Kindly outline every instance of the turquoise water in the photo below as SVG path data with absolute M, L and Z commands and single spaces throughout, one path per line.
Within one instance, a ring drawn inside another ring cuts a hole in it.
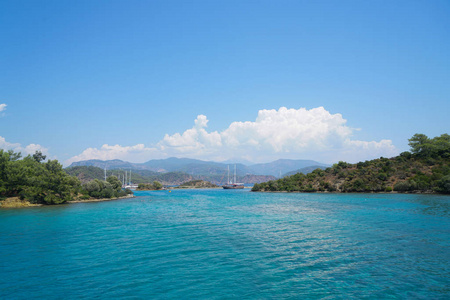
M 449 299 L 450 293 L 450 197 L 433 195 L 335 194 L 318 194 L 252 193 L 247 190 L 174 190 L 136 193 L 139 197 L 125 200 L 23 209 L 0 210 L 0 299 L 90 299 L 94 298 L 161 299 L 273 299 L 361 298 L 380 299 Z

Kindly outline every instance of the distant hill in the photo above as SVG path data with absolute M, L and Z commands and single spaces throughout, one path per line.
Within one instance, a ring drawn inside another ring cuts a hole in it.
M 318 169 L 326 170 L 325 169 L 327 168 L 323 166 L 310 166 L 308 167 L 307 167 L 293 171 L 283 174 L 282 177 L 284 177 L 294 175 L 298 173 L 306 174 L 310 173 L 315 170 Z
M 108 170 L 111 169 L 135 169 L 139 168 L 139 167 L 132 163 L 116 159 L 114 160 L 106 160 L 108 161 L 99 160 L 93 159 L 95 160 L 88 160 L 76 162 L 72 163 L 69 167 L 85 166 L 91 166 L 98 167 L 102 169 L 107 168 Z
M 148 170 L 132 170 L 132 178 L 131 179 L 132 183 L 152 183 L 156 180 L 164 185 L 176 185 L 193 180 L 204 180 L 209 181 L 217 185 L 224 185 L 227 181 L 227 177 L 225 174 L 211 175 L 193 175 L 182 172 L 171 172 L 161 173 Z M 84 183 L 94 179 L 104 180 L 104 169 L 92 166 L 76 166 L 63 169 L 70 175 L 75 176 Z M 237 176 L 237 181 L 247 184 L 253 184 L 276 179 L 275 177 L 262 175 L 247 175 L 243 176 Z M 122 182 L 125 175 L 125 170 L 114 169 L 116 170 L 107 170 L 107 176 L 114 175 L 118 177 Z M 127 170 L 128 173 L 127 178 L 129 175 L 129 171 Z
M 280 174 L 283 174 L 297 170 L 312 166 L 319 167 L 327 167 L 330 165 L 323 164 L 315 161 L 309 160 L 296 160 L 284 159 L 280 159 L 270 163 L 258 164 L 253 165 L 249 167 L 253 174 L 260 175 L 272 175 L 280 178 Z
M 132 163 L 120 160 L 109 160 L 105 161 L 99 160 L 89 160 L 72 163 L 69 168 L 77 166 L 93 166 L 109 170 L 119 169 L 141 171 L 145 170 L 162 173 L 175 172 L 180 172 L 188 174 L 192 176 L 227 176 L 228 165 L 230 168 L 230 175 L 234 175 L 234 164 L 223 163 L 184 158 L 173 158 L 151 160 L 144 163 Z M 312 166 L 327 167 L 327 165 L 311 160 L 297 160 L 281 159 L 273 162 L 248 165 L 240 164 L 236 164 L 236 173 L 238 176 L 255 175 L 269 175 L 278 177 L 282 174 L 293 171 Z

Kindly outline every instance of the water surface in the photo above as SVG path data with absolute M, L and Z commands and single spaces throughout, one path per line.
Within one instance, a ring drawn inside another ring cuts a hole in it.
M 162 299 L 172 298 L 187 299 L 272 298 L 297 299 L 370 298 L 374 299 L 397 298 L 443 299 L 450 298 L 450 197 L 434 195 L 252 193 L 247 190 L 176 190 L 172 191 L 137 192 L 138 198 L 114 201 L 21 209 L 0 210 L 0 299 L 84 299 L 99 298 Z

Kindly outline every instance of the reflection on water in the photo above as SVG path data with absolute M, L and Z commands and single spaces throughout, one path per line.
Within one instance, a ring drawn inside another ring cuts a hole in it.
M 409 298 L 442 299 L 450 297 L 450 235 L 449 196 L 423 195 L 360 194 L 287 194 L 251 193 L 247 191 L 201 190 L 175 191 L 171 192 L 140 192 L 141 197 L 110 202 L 77 204 L 60 207 L 43 207 L 35 209 L 0 211 L 0 275 L 8 280 L 0 281 L 0 299 L 55 298 L 192 298 L 320 298 L 339 297 L 362 298 Z

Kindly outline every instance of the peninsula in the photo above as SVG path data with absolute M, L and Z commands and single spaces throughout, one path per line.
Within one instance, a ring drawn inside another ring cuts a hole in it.
M 300 173 L 282 178 L 254 185 L 251 191 L 264 191 L 275 192 L 279 191 L 290 192 L 400 192 L 423 193 L 450 193 L 450 135 L 446 134 L 431 139 L 423 134 L 416 134 L 408 141 L 412 152 L 404 152 L 393 158 L 381 158 L 354 164 L 347 163 L 342 161 L 325 170 L 317 169 L 306 175 Z

